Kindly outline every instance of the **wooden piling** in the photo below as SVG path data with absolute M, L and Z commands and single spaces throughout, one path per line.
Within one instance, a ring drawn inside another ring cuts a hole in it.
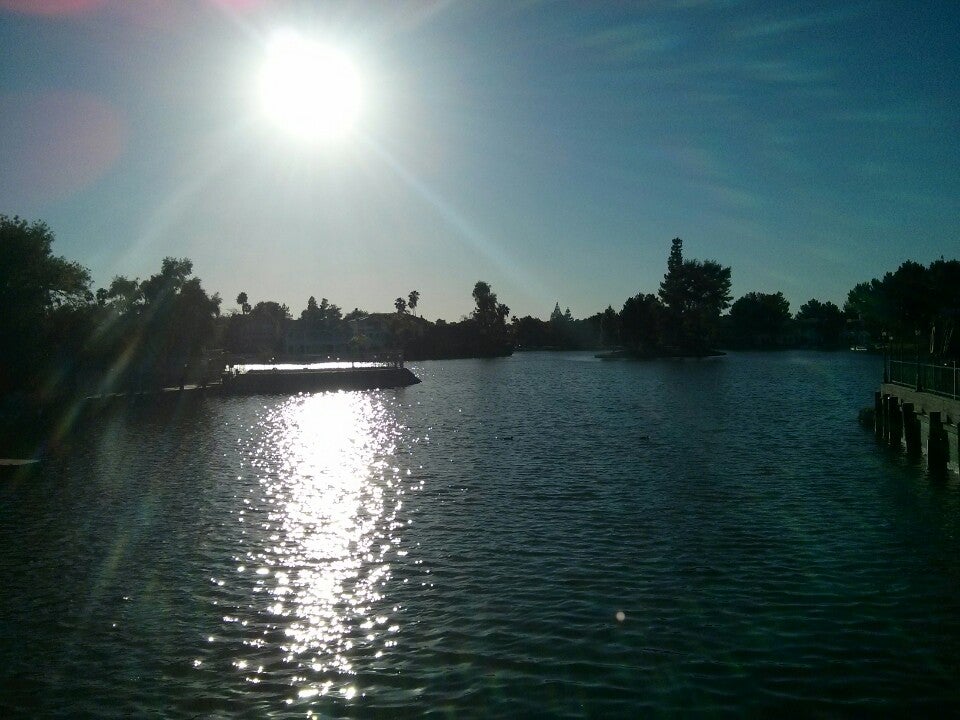
M 891 447 L 900 447 L 902 443 L 902 421 L 898 398 L 894 396 L 888 396 L 887 400 L 888 410 L 887 412 L 889 429 L 886 440 Z
M 914 404 L 905 402 L 901 405 L 901 410 L 903 417 L 903 432 L 906 449 L 908 455 L 914 458 L 919 457 L 922 452 L 922 448 L 920 422 L 915 412 Z
M 939 474 L 946 472 L 947 464 L 948 448 L 946 443 L 945 430 L 943 426 L 941 412 L 932 410 L 929 414 L 929 426 L 927 442 L 927 464 L 928 472 Z
M 892 396 L 888 394 L 885 394 L 882 399 L 882 407 L 883 429 L 881 439 L 883 443 L 889 443 L 890 429 L 890 400 Z
M 875 403 L 874 408 L 874 429 L 877 440 L 881 440 L 884 435 L 884 418 L 883 397 L 880 391 L 876 391 L 874 394 L 874 399 Z
M 915 459 L 927 454 L 925 465 L 933 475 L 957 471 L 960 464 L 960 439 L 956 429 L 960 422 L 960 398 L 950 398 L 892 383 L 884 383 L 874 395 L 873 418 L 876 441 L 893 448 L 903 448 L 908 456 Z M 864 424 L 869 427 L 868 422 L 864 416 Z M 862 414 L 869 416 L 869 409 Z

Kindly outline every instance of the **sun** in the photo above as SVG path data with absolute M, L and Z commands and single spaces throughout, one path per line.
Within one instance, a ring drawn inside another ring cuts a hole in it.
M 296 32 L 287 30 L 276 33 L 269 41 L 259 76 L 259 96 L 263 111 L 274 124 L 291 135 L 306 140 L 339 139 L 349 134 L 355 129 L 361 108 L 361 84 L 359 72 L 348 56 L 335 48 L 304 37 Z

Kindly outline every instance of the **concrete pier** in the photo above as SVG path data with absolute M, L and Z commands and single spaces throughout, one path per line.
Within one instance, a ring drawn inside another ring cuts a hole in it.
M 384 389 L 410 386 L 422 382 L 409 369 L 393 366 L 367 366 L 369 367 L 289 370 L 255 370 L 235 375 L 228 375 L 220 381 L 201 385 L 188 384 L 181 387 L 167 387 L 145 392 L 112 393 L 85 397 L 80 405 L 85 411 L 110 408 L 122 404 L 153 403 L 177 403 L 186 398 L 198 398 L 208 396 L 265 394 L 295 394 L 300 392 Z
M 256 370 L 225 378 L 217 390 L 226 394 L 249 394 L 276 393 L 285 394 L 323 390 L 359 390 L 404 387 L 419 383 L 419 379 L 408 369 L 395 366 L 377 366 L 371 367 L 305 370 Z
M 957 430 L 960 419 L 960 400 L 936 395 L 892 383 L 884 383 L 874 397 L 874 428 L 877 440 L 896 448 L 901 448 L 911 456 L 924 459 L 930 473 L 960 472 L 960 435 Z

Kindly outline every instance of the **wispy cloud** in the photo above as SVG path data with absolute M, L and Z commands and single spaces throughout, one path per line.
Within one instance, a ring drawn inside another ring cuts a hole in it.
M 734 69 L 759 82 L 779 84 L 799 85 L 814 84 L 828 79 L 830 75 L 825 69 L 799 62 L 784 60 L 747 61 Z
M 735 6 L 743 4 L 743 0 L 670 0 L 664 4 L 668 7 L 682 10 L 721 9 L 728 9 Z
M 650 57 L 674 50 L 683 43 L 681 36 L 659 28 L 655 23 L 645 22 L 607 28 L 582 39 L 582 45 L 595 50 L 609 60 L 625 62 L 650 59 Z
M 857 6 L 847 5 L 825 12 L 782 18 L 773 18 L 746 20 L 735 27 L 730 34 L 732 39 L 738 41 L 757 40 L 778 38 L 797 32 L 823 26 L 827 26 L 850 20 L 863 12 Z
M 937 115 L 913 109 L 900 108 L 896 109 L 843 111 L 835 114 L 833 118 L 839 122 L 855 124 L 882 125 L 904 125 L 913 127 L 936 125 L 941 121 Z

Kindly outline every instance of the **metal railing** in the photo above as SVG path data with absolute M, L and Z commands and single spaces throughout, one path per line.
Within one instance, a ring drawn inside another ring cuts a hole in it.
M 960 398 L 960 368 L 955 360 L 948 363 L 937 364 L 913 362 L 905 360 L 895 360 L 891 358 L 887 360 L 889 382 L 896 384 L 911 387 L 916 389 L 954 399 Z

